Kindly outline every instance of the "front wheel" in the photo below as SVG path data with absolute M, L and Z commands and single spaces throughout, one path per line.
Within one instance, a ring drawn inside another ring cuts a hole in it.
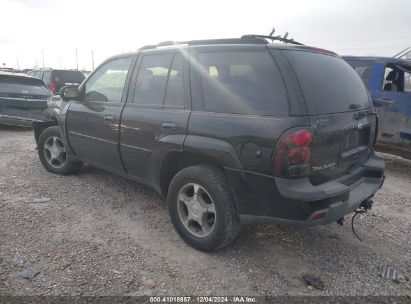
M 41 134 L 38 140 L 38 152 L 39 158 L 42 164 L 48 171 L 52 173 L 65 175 L 75 173 L 80 169 L 83 163 L 82 162 L 70 160 L 67 154 L 65 146 L 60 134 L 60 130 L 58 126 L 53 126 L 44 130 Z
M 240 226 L 239 220 L 229 188 L 223 172 L 219 169 L 212 166 L 200 165 L 186 168 L 177 173 L 171 182 L 168 193 L 168 207 L 171 220 L 176 230 L 186 243 L 199 250 L 204 251 L 210 251 L 221 248 L 233 241 L 239 232 Z

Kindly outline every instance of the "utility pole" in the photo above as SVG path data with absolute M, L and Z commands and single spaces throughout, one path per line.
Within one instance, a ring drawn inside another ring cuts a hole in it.
M 18 56 L 18 54 L 16 54 L 17 67 L 19 71 L 20 70 Z
M 92 70 L 94 70 L 94 51 L 91 51 L 92 63 Z
M 43 70 L 45 66 L 44 63 L 44 50 L 42 50 L 42 62 Z
M 76 68 L 78 71 L 78 57 L 77 48 L 75 49 L 76 57 Z

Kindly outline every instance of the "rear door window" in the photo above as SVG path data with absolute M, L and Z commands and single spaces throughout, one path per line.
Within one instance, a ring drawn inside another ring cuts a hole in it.
M 303 51 L 295 51 L 287 50 L 283 52 L 292 66 L 297 76 L 301 86 L 309 115 L 317 115 L 333 113 L 353 111 L 373 107 L 366 89 L 357 73 L 342 58 L 334 56 L 318 53 Z
M 204 110 L 210 112 L 253 115 L 274 115 L 285 116 L 289 113 L 288 99 L 281 75 L 275 63 L 269 53 L 265 51 L 226 51 L 222 52 L 205 52 L 199 54 L 200 69 L 202 88 Z
M 165 107 L 177 107 L 181 108 L 184 107 L 184 92 L 183 63 L 183 59 L 181 54 L 176 54 L 173 60 L 173 62 L 169 72 L 169 78 L 167 84 L 165 103 Z
M 165 95 L 167 80 L 173 56 L 173 54 L 148 54 L 143 57 L 139 70 L 133 99 L 133 104 L 144 105 L 149 105 L 162 106 Z

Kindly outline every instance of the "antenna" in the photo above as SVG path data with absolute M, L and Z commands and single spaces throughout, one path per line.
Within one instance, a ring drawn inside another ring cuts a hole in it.
M 288 38 L 289 33 L 287 31 L 282 37 L 281 35 L 273 36 L 273 35 L 275 32 L 275 28 L 273 28 L 269 35 L 257 35 L 255 34 L 245 35 L 240 38 L 262 38 L 271 40 L 272 42 L 275 41 L 280 41 L 286 43 L 298 45 L 305 45 L 301 43 L 294 40 L 295 39 Z

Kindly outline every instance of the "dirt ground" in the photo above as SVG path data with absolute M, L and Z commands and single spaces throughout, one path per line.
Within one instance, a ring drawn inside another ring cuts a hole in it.
M 187 246 L 175 232 L 169 220 L 165 200 L 147 187 L 86 165 L 78 175 L 60 176 L 49 173 L 42 167 L 38 159 L 32 131 L 0 127 L 0 295 L 251 295 L 411 295 L 411 162 L 395 157 L 387 157 L 386 183 L 375 197 L 375 207 L 356 224 L 357 233 L 365 239 L 361 243 L 351 232 L 350 215 L 343 227 L 335 224 L 306 228 L 286 228 L 274 225 L 268 226 L 244 227 L 238 239 L 229 247 L 214 253 L 201 253 Z M 397 269 L 403 277 L 399 283 L 378 276 L 376 267 L 385 265 Z M 309 287 L 301 277 L 306 274 L 317 276 L 324 282 L 324 291 Z M 41 272 L 32 280 L 22 278 L 21 271 L 29 264 L 38 268 Z M 41 197 L 51 198 L 47 203 L 33 203 L 33 199 Z

